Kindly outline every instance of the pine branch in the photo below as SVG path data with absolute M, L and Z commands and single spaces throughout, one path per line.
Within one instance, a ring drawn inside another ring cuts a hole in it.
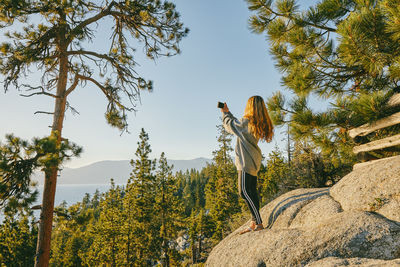
M 81 23 L 71 30 L 71 34 L 72 33 L 68 38 L 68 43 L 69 43 L 74 39 L 75 35 L 74 33 L 78 33 L 82 31 L 84 28 L 93 23 L 108 15 L 110 15 L 110 12 L 113 6 L 115 6 L 117 3 L 114 1 L 112 1 L 108 6 L 99 13 L 98 14 L 83 21 Z
M 90 55 L 96 57 L 100 59 L 104 59 L 110 62 L 116 62 L 116 59 L 105 54 L 101 54 L 91 51 L 79 50 L 75 50 L 77 51 L 67 51 L 67 55 L 85 55 L 83 56 Z
M 68 96 L 74 89 L 75 91 L 75 89 L 79 82 L 79 78 L 75 75 L 74 81 L 73 82 L 71 86 L 66 90 L 65 95 L 66 96 Z
M 267 10 L 273 14 L 278 17 L 284 17 L 289 19 L 295 22 L 299 19 L 291 15 L 282 14 L 273 10 L 270 6 L 266 5 L 265 4 L 263 1 L 259 1 L 258 3 Z M 302 22 L 307 25 L 310 26 L 324 30 L 332 32 L 336 32 L 337 30 L 337 29 L 329 27 L 322 25 L 315 24 L 308 21 L 303 20 Z
M 54 115 L 54 112 L 39 111 L 34 112 L 35 116 L 37 114 L 43 114 Z
M 42 91 L 29 94 L 20 94 L 20 96 L 26 97 L 30 97 L 36 95 L 44 95 L 49 96 L 55 98 L 59 98 L 59 97 L 53 94 L 46 92 L 44 88 L 42 86 L 38 86 L 36 87 L 26 84 L 21 85 L 29 88 L 28 91 L 35 90 L 41 89 L 40 90 Z
M 108 93 L 106 87 L 96 80 L 94 78 L 86 76 L 80 74 L 76 74 L 76 77 L 79 79 L 89 81 L 96 85 L 102 91 L 109 101 L 110 103 L 114 103 L 118 105 L 117 106 L 123 110 L 131 111 L 135 111 L 134 110 L 133 108 L 129 108 L 124 105 L 114 97 Z
M 67 109 L 70 109 L 73 115 L 79 114 L 78 115 L 80 114 L 75 108 L 70 105 L 69 101 L 67 101 L 66 104 Z

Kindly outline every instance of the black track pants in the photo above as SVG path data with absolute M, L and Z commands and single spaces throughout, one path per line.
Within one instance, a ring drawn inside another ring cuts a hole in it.
M 243 171 L 238 171 L 238 186 L 239 192 L 241 196 L 245 201 L 251 212 L 252 216 L 252 220 L 256 222 L 256 224 L 261 224 L 262 220 L 259 211 L 259 198 L 257 188 L 257 177 L 249 174 Z

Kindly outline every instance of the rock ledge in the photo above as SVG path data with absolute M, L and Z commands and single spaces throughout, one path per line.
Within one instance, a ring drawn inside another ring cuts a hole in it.
M 243 266 L 247 267 L 272 266 L 306 266 L 310 267 L 327 266 L 400 266 L 400 156 L 385 161 L 372 163 L 362 168 L 358 168 L 347 175 L 331 188 L 299 189 L 284 194 L 263 207 L 260 212 L 267 229 L 242 235 L 237 234 L 249 225 L 249 221 L 229 235 L 213 249 L 206 262 L 206 266 Z

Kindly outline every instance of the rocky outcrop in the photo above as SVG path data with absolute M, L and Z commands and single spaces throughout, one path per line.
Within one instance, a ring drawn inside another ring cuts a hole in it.
M 268 266 L 400 266 L 400 156 L 383 162 L 372 163 L 364 168 L 355 170 L 343 178 L 331 188 L 300 189 L 289 192 L 279 197 L 262 208 L 260 212 L 267 229 L 242 235 L 237 234 L 248 226 L 248 222 L 232 233 L 223 240 L 213 249 L 206 262 L 206 266 L 243 266 L 247 267 Z
M 390 260 L 382 260 L 366 258 L 351 258 L 345 259 L 333 257 L 329 257 L 316 261 L 315 261 L 306 265 L 306 267 L 320 267 L 322 266 L 327 267 L 350 266 L 354 266 L 375 267 L 379 266 L 382 267 L 389 267 L 400 266 L 400 259 Z
M 362 168 L 353 171 L 331 188 L 330 195 L 339 202 L 344 210 L 361 210 L 374 211 L 391 220 L 400 221 L 400 156 L 391 159 L 368 165 Z

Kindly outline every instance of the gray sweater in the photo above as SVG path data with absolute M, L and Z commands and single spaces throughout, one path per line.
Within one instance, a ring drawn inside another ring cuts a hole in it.
M 248 119 L 244 118 L 239 120 L 234 117 L 230 112 L 224 112 L 223 119 L 223 124 L 225 129 L 230 133 L 235 135 L 237 139 L 235 150 L 235 164 L 238 171 L 243 171 L 251 175 L 256 176 L 260 168 L 262 158 L 261 149 L 257 146 L 258 139 L 253 136 L 248 130 Z

